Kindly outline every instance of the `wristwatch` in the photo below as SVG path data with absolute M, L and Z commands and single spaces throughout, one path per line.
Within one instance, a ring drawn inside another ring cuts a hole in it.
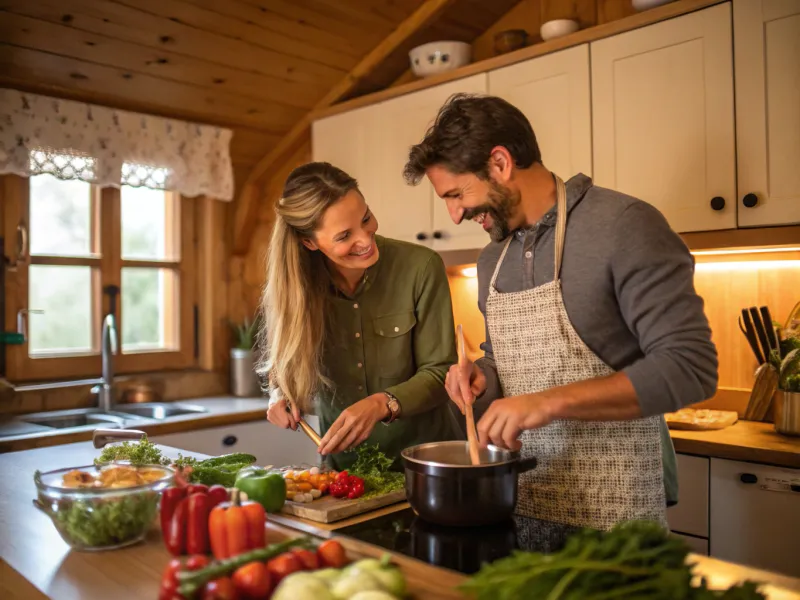
M 391 394 L 387 392 L 382 392 L 387 396 L 388 400 L 386 404 L 391 414 L 381 422 L 387 425 L 391 423 L 399 417 L 401 411 L 401 407 L 399 402 L 396 397 Z

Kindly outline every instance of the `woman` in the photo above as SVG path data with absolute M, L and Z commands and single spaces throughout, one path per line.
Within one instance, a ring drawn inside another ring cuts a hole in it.
M 364 442 L 375 444 L 399 466 L 401 450 L 419 443 L 460 438 L 443 383 L 448 367 L 456 361 L 451 301 L 444 265 L 438 254 L 424 247 L 377 236 L 378 223 L 352 177 L 328 163 L 309 163 L 291 172 L 276 208 L 276 218 L 267 265 L 267 279 L 262 303 L 263 325 L 260 338 L 263 354 L 257 371 L 269 380 L 270 407 L 266 418 L 279 427 L 296 429 L 301 413 L 317 413 L 323 436 L 319 451 L 336 469 L 350 468 L 357 454 L 347 451 Z

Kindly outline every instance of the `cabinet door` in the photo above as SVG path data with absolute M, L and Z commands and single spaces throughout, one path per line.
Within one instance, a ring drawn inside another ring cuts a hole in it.
M 457 92 L 486 93 L 486 74 L 481 74 L 403 96 L 378 104 L 376 115 L 379 139 L 377 152 L 378 160 L 376 175 L 381 189 L 379 205 L 372 205 L 379 222 L 380 233 L 387 237 L 428 245 L 432 245 L 434 225 L 434 210 L 438 216 L 444 208 L 444 201 L 436 198 L 436 204 L 442 204 L 439 208 L 434 207 L 435 192 L 426 177 L 416 186 L 408 186 L 401 175 L 407 160 L 410 147 L 420 142 L 442 106 L 449 97 Z M 436 218 L 437 230 L 441 232 L 442 239 L 436 241 L 447 245 L 448 240 L 454 245 L 458 245 L 458 240 L 479 229 L 482 235 L 481 242 L 473 245 L 479 247 L 489 242 L 485 234 L 476 223 L 467 223 L 456 228 L 447 215 L 447 220 Z M 418 240 L 419 235 L 424 236 L 424 240 Z M 440 249 L 441 243 L 435 246 Z
M 672 535 L 684 541 L 689 548 L 689 551 L 700 555 L 707 556 L 709 555 L 709 544 L 708 539 L 674 533 Z
M 368 204 L 380 204 L 379 189 L 375 184 L 373 156 L 375 152 L 375 135 L 374 122 L 375 106 L 369 106 L 318 120 L 312 124 L 312 152 L 314 161 L 328 162 L 340 168 L 358 180 L 360 189 Z
M 592 43 L 593 160 L 595 184 L 635 196 L 651 204 L 663 213 L 674 230 L 680 232 L 736 228 L 736 184 L 730 4 L 726 3 Z M 714 211 L 710 201 L 715 197 L 724 198 L 724 207 Z
M 503 98 L 521 110 L 531 123 L 546 166 L 565 180 L 579 173 L 592 176 L 592 157 L 591 102 L 589 46 L 583 45 L 490 72 L 488 82 L 490 94 Z
M 709 534 L 709 458 L 677 454 L 678 496 L 678 504 L 667 510 L 667 519 L 671 531 L 706 538 Z
M 800 495 L 800 469 L 792 469 L 712 458 L 710 468 L 710 546 L 711 556 L 733 562 L 776 572 L 795 577 L 800 577 Z
M 738 176 L 738 222 L 740 226 L 753 226 L 800 223 L 800 107 L 800 0 L 735 0 L 733 5 L 735 52 Z M 744 205 L 743 197 L 755 193 L 757 204 L 751 207 Z

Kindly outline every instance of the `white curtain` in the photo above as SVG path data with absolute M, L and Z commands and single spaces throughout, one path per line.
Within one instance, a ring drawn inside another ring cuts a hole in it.
M 188 197 L 204 195 L 228 201 L 233 199 L 233 175 L 229 149 L 232 132 L 228 129 L 118 110 L 104 107 L 21 92 L 9 89 L 0 89 L 0 174 L 13 174 L 25 177 L 42 173 L 49 173 L 61 179 L 79 179 L 104 187 L 119 187 L 124 184 L 174 191 Z

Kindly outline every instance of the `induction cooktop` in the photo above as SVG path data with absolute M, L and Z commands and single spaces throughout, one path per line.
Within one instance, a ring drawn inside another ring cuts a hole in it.
M 516 515 L 508 521 L 497 525 L 478 527 L 443 527 L 424 521 L 409 508 L 337 530 L 336 534 L 346 536 L 424 561 L 430 564 L 468 574 L 477 572 L 483 563 L 490 562 L 507 556 L 517 549 L 549 553 L 557 552 L 563 547 L 568 536 L 578 528 Z

